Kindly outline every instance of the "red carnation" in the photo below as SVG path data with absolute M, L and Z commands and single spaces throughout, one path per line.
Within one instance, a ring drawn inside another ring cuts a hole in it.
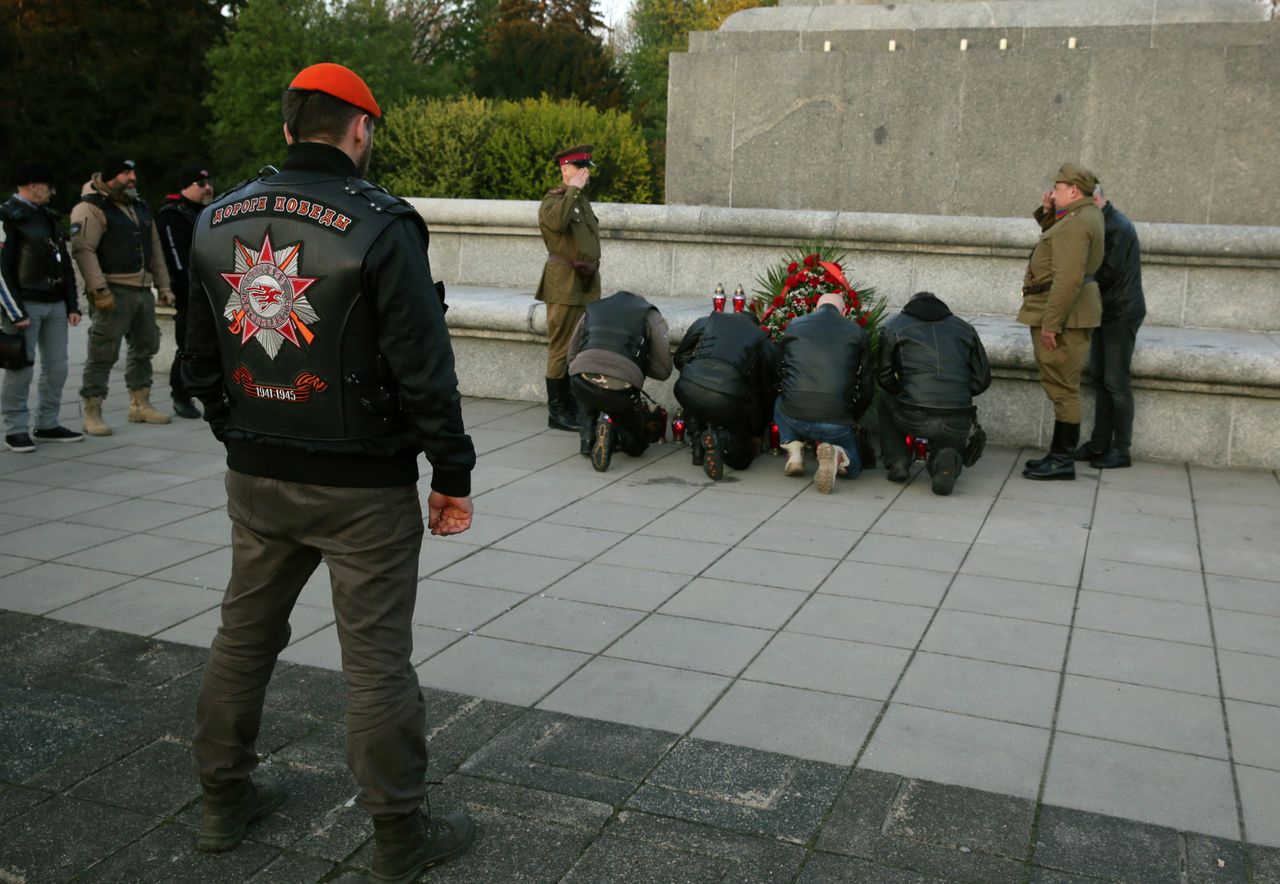
M 793 261 L 788 265 L 787 270 L 788 273 L 795 273 L 798 268 L 798 263 Z
M 860 326 L 865 327 L 869 324 L 866 316 L 858 316 L 857 322 Z
M 806 268 L 813 268 L 818 258 L 817 254 L 810 254 L 804 258 L 804 264 Z
M 793 312 L 788 312 L 787 317 L 788 320 L 792 320 L 792 319 L 796 318 L 796 314 Z
M 782 295 L 778 295 L 773 299 L 772 304 L 773 307 L 778 307 L 785 303 L 785 297 Z

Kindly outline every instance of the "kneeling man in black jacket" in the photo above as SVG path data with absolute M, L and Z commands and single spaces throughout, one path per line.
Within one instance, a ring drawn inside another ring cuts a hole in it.
M 907 434 L 928 438 L 931 452 L 927 464 L 935 494 L 950 495 L 964 462 L 962 453 L 976 425 L 976 412 L 971 399 L 986 390 L 992 381 L 988 358 L 978 334 L 970 324 L 952 314 L 947 305 L 930 292 L 917 292 L 903 309 L 882 326 L 877 363 L 877 379 L 884 392 L 877 409 L 882 457 L 891 481 L 904 482 L 909 476 L 908 465 L 910 454 L 904 445 Z

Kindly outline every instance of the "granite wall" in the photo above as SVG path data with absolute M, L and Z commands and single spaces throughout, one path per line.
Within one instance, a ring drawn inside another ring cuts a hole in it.
M 1032 209 L 1060 163 L 1073 160 L 1093 168 L 1131 217 L 1151 221 L 1205 224 L 1280 225 L 1280 175 L 1274 159 L 1280 136 L 1280 28 L 1273 3 L 1256 0 L 996 0 L 988 3 L 830 4 L 785 2 L 779 7 L 747 10 L 730 17 L 718 32 L 691 35 L 689 52 L 670 56 L 666 199 L 675 204 L 952 215 L 1020 215 Z

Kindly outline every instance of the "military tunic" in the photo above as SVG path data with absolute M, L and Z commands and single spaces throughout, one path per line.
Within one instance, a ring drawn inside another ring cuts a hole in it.
M 579 187 L 563 186 L 547 191 L 539 210 L 539 227 L 548 253 L 536 294 L 537 299 L 547 304 L 547 326 L 549 345 L 546 375 L 549 379 L 566 377 L 569 337 L 583 315 L 585 305 L 599 299 L 601 290 L 600 276 L 597 271 L 586 285 L 575 270 L 573 262 L 588 262 L 598 267 L 601 255 L 598 221 L 584 192 Z
M 1101 303 L 1098 285 L 1092 278 L 1102 263 L 1104 243 L 1104 224 L 1101 212 L 1087 196 L 1070 204 L 1060 219 L 1052 211 L 1041 208 L 1034 214 L 1043 231 L 1030 259 L 1024 279 L 1024 298 L 1017 320 L 1029 326 L 1042 386 L 1054 406 L 1055 420 L 1069 424 L 1080 424 L 1080 377 L 1088 354 L 1090 330 L 1101 322 Z M 1041 340 L 1042 328 L 1057 333 L 1057 347 L 1050 351 Z

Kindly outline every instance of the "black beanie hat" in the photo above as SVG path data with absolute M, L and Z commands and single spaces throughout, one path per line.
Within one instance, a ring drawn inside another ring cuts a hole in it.
M 15 168 L 12 183 L 16 186 L 21 186 L 36 183 L 52 184 L 53 180 L 53 175 L 49 166 L 43 163 L 23 163 Z
M 124 155 L 119 153 L 111 153 L 104 156 L 101 173 L 102 181 L 109 181 L 127 170 L 135 168 L 135 162 Z
M 207 167 L 197 164 L 189 163 L 182 166 L 178 171 L 176 179 L 176 186 L 179 191 L 194 183 L 209 178 L 210 174 Z

